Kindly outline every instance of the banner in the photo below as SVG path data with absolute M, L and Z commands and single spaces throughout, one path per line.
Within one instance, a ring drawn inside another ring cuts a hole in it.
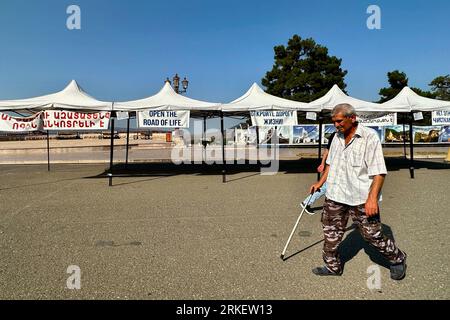
M 413 126 L 413 131 L 414 143 L 437 143 L 439 139 L 439 135 L 441 130 L 441 126 Z
M 243 145 L 256 144 L 257 135 L 256 132 L 256 127 L 250 127 L 247 129 L 235 129 L 235 143 L 238 145 Z
M 382 139 L 382 142 L 387 143 L 400 142 L 404 142 L 404 140 L 408 142 L 409 142 L 409 125 L 405 125 L 405 134 L 403 131 L 403 125 L 396 125 L 394 126 L 385 126 L 384 129 L 384 142 Z
M 55 130 L 59 131 L 68 130 L 107 130 L 109 125 L 110 112 L 92 112 L 92 113 L 73 111 L 50 110 L 42 112 L 43 124 L 43 130 Z
M 271 126 L 265 127 L 258 127 L 259 133 L 259 144 L 289 144 L 292 139 L 292 126 L 284 126 L 277 128 L 277 129 Z
M 129 119 L 129 113 L 125 111 L 118 111 L 117 113 L 116 111 L 116 116 L 117 120 L 124 120 Z
M 318 144 L 319 142 L 319 129 L 318 125 L 296 125 L 298 126 L 293 126 L 293 135 L 292 144 Z
M 443 126 L 441 129 L 439 136 L 439 138 L 438 142 L 443 143 L 449 143 L 450 141 L 450 126 Z
M 450 111 L 433 111 L 432 114 L 432 125 L 450 125 Z
M 323 125 L 322 134 L 322 144 L 326 145 L 328 144 L 328 140 L 332 134 L 332 133 L 336 132 L 336 129 L 334 125 L 332 124 L 325 124 Z
M 276 110 L 272 111 L 250 111 L 251 120 L 253 126 L 263 127 L 264 126 L 288 126 L 297 125 L 297 111 L 279 111 Z
M 397 123 L 397 114 L 395 113 L 391 113 L 385 114 L 387 113 L 373 112 L 358 112 L 357 119 L 360 123 L 365 125 L 366 126 L 389 126 L 396 125 Z
M 138 127 L 141 128 L 159 127 L 162 128 L 188 128 L 189 126 L 190 111 L 174 111 L 147 110 L 143 111 L 138 111 Z
M 382 142 L 383 144 L 384 138 L 383 136 L 384 130 L 383 126 L 367 126 L 367 127 L 372 129 L 375 130 L 379 138 L 380 142 Z
M 22 132 L 26 132 L 37 131 L 42 129 L 42 123 L 40 117 L 41 112 L 29 117 L 13 117 L 9 115 L 4 113 L 0 113 L 0 131 L 7 132 L 15 132 L 19 133 Z

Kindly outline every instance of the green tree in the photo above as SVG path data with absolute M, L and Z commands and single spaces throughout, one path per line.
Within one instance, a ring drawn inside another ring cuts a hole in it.
M 408 79 L 405 73 L 398 70 L 396 70 L 387 73 L 389 85 L 391 86 L 380 89 L 379 94 L 381 97 L 378 102 L 381 103 L 385 102 L 395 97 L 404 87 L 408 86 Z M 411 89 L 419 95 L 430 98 L 435 98 L 435 94 L 429 91 L 425 91 L 418 88 L 411 87 Z
M 437 99 L 450 101 L 450 75 L 445 75 L 447 76 L 438 76 L 428 85 L 432 87 L 431 91 L 434 93 Z
M 336 83 L 343 91 L 346 86 L 343 79 L 348 72 L 341 69 L 341 60 L 334 56 L 329 56 L 327 48 L 317 44 L 312 38 L 304 39 L 295 34 L 288 42 L 287 47 L 280 45 L 274 47 L 274 55 L 275 62 L 271 71 L 268 71 L 262 80 L 262 84 L 267 88 L 266 92 L 270 94 L 284 98 L 298 101 L 309 102 L 322 96 Z

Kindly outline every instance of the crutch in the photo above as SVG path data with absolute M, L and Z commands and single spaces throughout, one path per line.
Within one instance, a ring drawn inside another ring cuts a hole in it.
M 306 205 L 303 208 L 303 209 L 300 214 L 290 235 L 284 248 L 282 253 L 280 257 L 283 261 L 284 260 L 284 256 L 288 246 L 290 242 L 292 237 L 296 230 L 300 220 L 305 210 L 309 204 L 313 194 L 321 189 L 317 189 L 319 190 L 313 190 L 310 194 L 310 196 L 308 200 Z

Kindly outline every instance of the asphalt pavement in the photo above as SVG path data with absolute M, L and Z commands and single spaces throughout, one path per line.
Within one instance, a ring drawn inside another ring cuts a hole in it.
M 408 255 L 407 277 L 401 281 L 390 280 L 386 262 L 363 241 L 356 230 L 349 230 L 341 246 L 345 267 L 342 277 L 316 277 L 310 269 L 322 265 L 322 233 L 320 223 L 320 200 L 314 216 L 304 215 L 286 253 L 286 260 L 282 261 L 280 255 L 300 211 L 298 206 L 317 176 L 312 170 L 291 170 L 289 166 L 274 175 L 260 175 L 258 170 L 237 170 L 229 173 L 225 184 L 219 171 L 202 169 L 184 170 L 144 170 L 114 178 L 112 188 L 105 177 L 106 164 L 88 165 L 53 165 L 49 173 L 45 165 L 1 165 L 0 173 L 0 299 L 243 299 L 450 299 L 449 234 L 450 212 L 448 201 L 450 166 L 440 160 L 421 164 L 415 173 L 415 179 L 410 179 L 406 164 L 388 164 L 389 172 L 383 189 L 382 218 L 384 229 Z M 80 289 L 67 289 L 74 274 L 72 265 L 80 271 Z M 378 271 L 380 275 L 378 286 L 369 285 Z

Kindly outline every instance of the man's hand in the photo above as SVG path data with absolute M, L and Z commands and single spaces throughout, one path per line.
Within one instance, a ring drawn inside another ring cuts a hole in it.
M 317 172 L 322 173 L 324 169 L 324 167 L 325 167 L 323 163 L 321 164 L 317 167 Z
M 318 191 L 322 185 L 319 181 L 318 183 L 316 183 L 312 185 L 311 184 L 310 190 L 310 194 L 312 194 Z
M 369 217 L 377 215 L 379 213 L 378 202 L 376 198 L 369 197 L 366 202 L 365 205 L 365 215 Z

